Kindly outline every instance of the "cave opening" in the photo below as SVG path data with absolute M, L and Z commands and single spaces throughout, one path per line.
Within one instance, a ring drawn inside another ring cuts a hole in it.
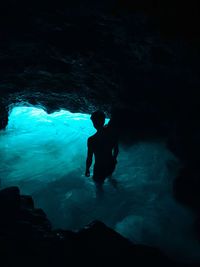
M 191 212 L 183 207 L 174 200 L 172 191 L 173 181 L 179 169 L 180 164 L 178 160 L 167 148 L 164 142 L 138 142 L 130 146 L 125 145 L 121 143 L 117 167 L 113 177 L 119 182 L 116 190 L 107 180 L 104 185 L 105 194 L 101 202 L 96 198 L 94 185 L 92 179 L 84 177 L 87 138 L 95 132 L 91 122 L 89 114 L 73 113 L 64 109 L 48 114 L 43 107 L 17 105 L 10 108 L 8 124 L 5 130 L 0 131 L 0 154 L 1 160 L 0 175 L 2 188 L 14 185 L 19 187 L 22 193 L 32 195 L 36 206 L 43 208 L 55 228 L 61 228 L 73 230 L 80 228 L 91 221 L 96 219 L 100 220 L 134 242 L 158 247 L 172 257 L 187 261 L 194 260 L 199 260 L 200 251 L 198 242 L 195 237 L 193 226 L 194 219 Z

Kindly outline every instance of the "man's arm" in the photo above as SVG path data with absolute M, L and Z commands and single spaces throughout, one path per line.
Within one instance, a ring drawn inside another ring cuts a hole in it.
M 90 169 L 92 162 L 93 155 L 93 151 L 91 143 L 89 139 L 88 140 L 87 144 L 88 148 L 87 152 L 86 167 L 85 176 L 88 177 L 90 176 Z

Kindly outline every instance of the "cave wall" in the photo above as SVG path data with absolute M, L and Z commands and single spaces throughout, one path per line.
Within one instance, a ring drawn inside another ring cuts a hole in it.
M 64 108 L 74 111 L 90 113 L 97 108 L 105 110 L 108 115 L 113 115 L 114 126 L 121 130 L 121 136 L 130 141 L 145 138 L 164 138 L 172 151 L 191 169 L 199 164 L 198 153 L 200 145 L 198 138 L 200 129 L 198 117 L 199 107 L 198 89 L 200 84 L 198 67 L 200 56 L 199 29 L 198 24 L 199 20 L 197 6 L 195 1 L 191 1 L 187 5 L 175 0 L 172 4 L 168 1 L 120 1 L 85 1 L 83 5 L 82 1 L 58 1 L 52 4 L 46 1 L 41 2 L 37 1 L 32 2 L 11 0 L 1 4 L 0 15 L 0 111 L 1 129 L 5 128 L 8 120 L 9 108 L 14 104 L 25 104 L 42 106 L 49 112 Z
M 146 124 L 152 121 L 150 128 L 155 128 L 154 133 L 159 130 L 157 126 L 164 127 L 164 131 L 187 113 L 198 106 L 196 91 L 199 86 L 198 70 L 199 52 L 197 25 L 196 7 L 192 1 L 189 6 L 181 5 L 176 1 L 172 5 L 166 1 L 159 3 L 155 1 L 100 1 L 87 1 L 83 4 L 78 1 L 58 1 L 56 5 L 37 1 L 28 3 L 24 1 L 8 1 L 2 5 L 0 27 L 1 33 L 0 58 L 1 76 L 0 74 L 1 106 L 7 106 L 12 103 L 25 102 L 35 105 L 43 105 L 50 113 L 60 107 L 76 110 L 91 112 L 97 106 L 101 107 L 110 112 L 112 107 L 127 108 L 133 115 L 134 119 L 138 117 Z M 132 127 L 137 128 L 136 124 L 133 120 Z M 192 111 L 189 116 L 193 116 Z

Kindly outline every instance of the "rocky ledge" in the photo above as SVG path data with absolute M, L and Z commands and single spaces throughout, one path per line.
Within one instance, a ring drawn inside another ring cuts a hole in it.
M 0 236 L 1 266 L 80 266 L 80 262 L 83 266 L 102 265 L 106 265 L 112 263 L 112 265 L 121 264 L 124 266 L 146 266 L 147 264 L 153 266 L 183 266 L 183 265 L 173 262 L 165 255 L 160 252 L 157 248 L 150 247 L 143 245 L 136 245 L 99 221 L 94 221 L 80 230 L 72 231 L 57 229 L 53 229 L 45 213 L 40 209 L 35 208 L 33 200 L 30 196 L 20 195 L 20 191 L 18 187 L 9 187 L 0 191 L 0 212 L 1 216 L 0 225 Z

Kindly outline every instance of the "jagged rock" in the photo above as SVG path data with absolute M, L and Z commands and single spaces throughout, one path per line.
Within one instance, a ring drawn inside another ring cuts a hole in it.
M 77 232 L 76 240 L 77 238 L 78 242 L 77 242 L 83 258 L 86 258 L 87 252 L 88 251 L 97 259 L 97 263 L 105 264 L 105 259 L 108 259 L 111 263 L 116 264 L 122 263 L 126 266 L 131 262 L 136 266 L 144 265 L 150 262 L 155 266 L 161 264 L 164 266 L 169 266 L 170 260 L 157 249 L 146 246 L 134 244 L 127 239 L 123 237 L 112 229 L 108 227 L 103 223 L 99 221 L 94 221 L 81 230 Z M 90 261 L 88 258 L 88 262 L 92 263 L 92 258 Z
M 155 266 L 170 266 L 173 262 L 168 259 L 165 255 L 161 253 L 158 249 L 149 247 L 144 245 L 138 245 L 134 244 L 127 239 L 123 237 L 112 229 L 108 227 L 103 223 L 99 221 L 93 221 L 82 229 L 74 232 L 68 231 L 59 230 L 56 234 L 62 241 L 64 246 L 64 251 L 69 251 L 68 259 L 78 266 L 79 259 L 80 260 L 90 266 L 95 265 L 101 266 L 110 263 L 114 265 L 121 264 L 124 266 L 128 266 L 133 264 L 135 266 L 143 266 L 147 265 L 151 263 Z
M 0 129 L 5 129 L 8 123 L 8 107 L 6 106 L 2 103 L 1 102 L 1 97 L 0 100 Z
M 29 238 L 32 235 L 42 236 L 45 232 L 48 233 L 51 229 L 51 224 L 47 218 L 47 217 L 43 210 L 34 208 L 34 204 L 33 199 L 29 196 L 23 196 L 25 195 L 20 196 L 20 192 L 18 187 L 10 187 L 4 189 L 0 191 L 0 206 L 1 218 L 0 222 L 1 228 L 1 232 L 4 232 L 4 235 L 10 235 L 11 233 L 15 236 L 19 236 L 27 238 L 26 235 L 29 234 Z
M 0 224 L 0 249 L 2 256 L 0 261 L 2 266 L 28 266 L 53 266 L 80 266 L 80 260 L 82 265 L 93 266 L 108 265 L 106 264 L 129 266 L 145 266 L 149 265 L 158 266 L 183 266 L 180 264 L 173 262 L 156 248 L 134 244 L 110 228 L 100 221 L 94 221 L 77 231 L 57 230 L 52 230 L 49 222 L 44 212 L 40 209 L 34 209 L 34 204 L 32 198 L 24 195 L 20 203 L 19 190 L 17 187 L 11 187 L 0 191 L 0 202 L 1 208 L 5 205 L 7 208 L 6 200 L 8 200 L 9 205 L 11 211 L 15 212 L 15 218 L 12 217 L 12 224 Z M 18 204 L 22 203 L 22 206 L 18 205 L 17 211 L 13 199 L 18 199 Z M 14 205 L 15 208 L 10 207 Z
M 20 195 L 19 188 L 17 187 L 8 187 L 10 188 L 6 188 L 0 191 L 0 212 L 1 216 L 0 224 L 3 223 L 9 223 L 16 218 L 18 211 L 19 213 L 20 205 Z
M 22 195 L 20 196 L 21 204 L 20 202 L 21 208 L 29 209 L 33 209 L 34 207 L 34 202 L 32 198 L 33 197 L 31 197 L 27 195 Z

